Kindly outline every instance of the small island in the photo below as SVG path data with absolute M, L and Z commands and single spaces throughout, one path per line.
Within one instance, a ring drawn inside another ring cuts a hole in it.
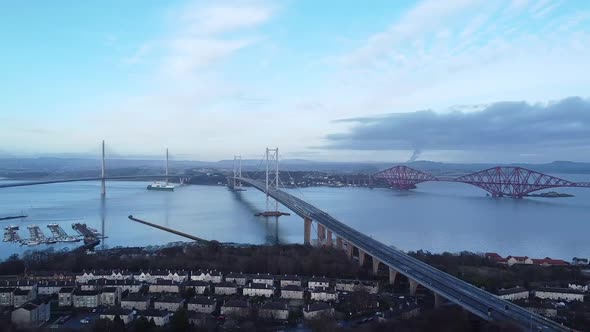
M 530 194 L 526 196 L 531 197 L 538 197 L 549 198 L 568 197 L 574 197 L 574 195 L 570 194 L 554 192 L 555 191 L 549 191 L 551 192 L 547 192 L 535 194 Z

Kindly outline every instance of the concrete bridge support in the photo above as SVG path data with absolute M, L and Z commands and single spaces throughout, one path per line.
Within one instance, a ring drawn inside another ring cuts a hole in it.
M 395 282 L 396 276 L 397 278 L 398 271 L 390 267 L 389 268 L 389 283 L 393 285 Z
M 337 236 L 336 237 L 336 245 L 337 249 L 343 249 L 343 241 L 341 237 Z
M 366 253 L 359 248 L 358 247 L 359 257 L 359 265 L 362 267 L 364 264 Z
M 372 270 L 374 275 L 377 275 L 378 273 L 379 266 L 380 262 L 377 258 L 373 256 L 372 259 Z
M 416 291 L 418 284 L 418 282 L 412 279 L 409 279 L 410 296 L 414 296 L 416 295 Z
M 312 220 L 309 218 L 304 218 L 304 245 L 311 245 L 311 230 Z
M 436 293 L 434 293 L 435 304 L 434 302 L 434 304 L 435 308 L 439 308 L 445 300 L 440 294 Z
M 320 246 L 324 244 L 326 236 L 325 235 L 325 230 L 326 230 L 324 226 L 320 224 L 317 224 L 317 229 L 318 245 Z
M 328 229 L 327 232 L 327 241 L 326 243 L 328 247 L 332 247 L 333 246 L 332 231 Z
M 347 256 L 350 258 L 348 259 L 352 259 L 353 253 L 353 248 L 354 248 L 352 244 L 349 242 L 347 242 L 346 244 L 346 248 Z

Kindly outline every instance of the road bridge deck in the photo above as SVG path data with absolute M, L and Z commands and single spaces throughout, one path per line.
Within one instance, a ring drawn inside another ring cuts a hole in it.
M 417 282 L 426 288 L 469 311 L 483 319 L 510 322 L 525 330 L 540 331 L 572 331 L 572 330 L 542 316 L 533 313 L 508 301 L 503 300 L 494 295 L 435 268 L 400 251 L 382 243 L 348 226 L 316 207 L 296 197 L 281 190 L 269 188 L 267 194 L 303 218 L 312 219 L 335 234 L 364 252 L 374 257 L 387 266 Z M 234 178 L 252 186 L 261 191 L 266 192 L 265 183 L 242 177 Z

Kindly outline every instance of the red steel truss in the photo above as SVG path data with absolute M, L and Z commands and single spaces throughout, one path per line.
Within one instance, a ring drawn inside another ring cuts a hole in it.
M 415 185 L 422 182 L 431 181 L 437 181 L 437 178 L 428 173 L 422 172 L 406 166 L 395 166 L 395 167 L 385 170 L 374 175 L 375 178 L 380 178 L 385 180 L 391 187 L 402 190 L 412 189 L 415 188 Z
M 462 176 L 455 178 L 438 178 L 428 173 L 422 172 L 406 166 L 396 166 L 373 175 L 376 178 L 380 178 L 387 182 L 391 187 L 402 190 L 413 189 L 419 183 L 429 181 L 441 181 L 460 182 L 470 184 L 476 186 L 485 190 L 493 196 L 505 196 L 521 198 L 532 192 L 543 189 L 562 187 L 590 187 L 590 183 L 587 182 L 577 183 L 520 167 L 495 167 Z

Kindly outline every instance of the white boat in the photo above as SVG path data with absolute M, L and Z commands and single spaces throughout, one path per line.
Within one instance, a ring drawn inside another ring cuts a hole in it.
M 40 243 L 39 241 L 31 240 L 30 240 L 25 243 L 29 246 L 33 246 L 41 244 Z
M 175 186 L 168 183 L 155 182 L 147 186 L 147 189 L 150 190 L 169 191 L 173 191 L 175 187 Z

